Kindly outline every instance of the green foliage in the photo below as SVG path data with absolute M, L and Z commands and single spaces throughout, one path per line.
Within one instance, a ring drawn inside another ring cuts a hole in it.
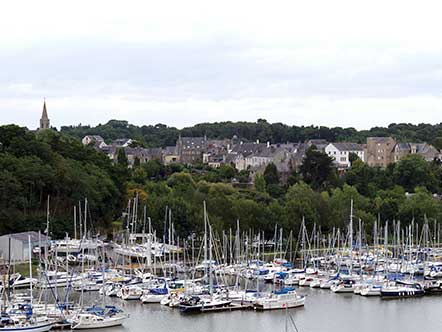
M 258 174 L 258 175 L 255 176 L 255 180 L 254 185 L 255 183 L 255 189 L 259 192 L 265 192 L 266 190 L 266 184 L 265 180 L 263 176 Z
M 50 233 L 55 236 L 64 236 L 66 231 L 72 231 L 72 208 L 81 200 L 88 197 L 89 203 L 92 227 L 100 227 L 104 226 L 120 213 L 122 196 L 114 170 L 114 166 L 106 156 L 89 147 L 85 147 L 77 140 L 50 130 L 36 133 L 32 133 L 16 126 L 2 126 L 0 130 L 0 233 L 15 232 L 30 230 L 44 230 L 45 226 L 47 197 L 50 196 L 51 206 L 51 221 Z
M 122 166 L 127 167 L 128 165 L 128 161 L 127 157 L 123 148 L 119 148 L 118 150 L 117 157 L 117 163 Z
M 414 191 L 415 187 L 420 186 L 424 186 L 430 190 L 435 190 L 437 186 L 437 182 L 429 163 L 426 162 L 421 156 L 415 155 L 408 155 L 400 160 L 396 166 L 393 173 L 396 183 L 404 187 L 404 189 L 410 192 Z
M 203 165 L 193 167 L 177 164 L 164 166 L 157 159 L 140 164 L 136 159 L 132 170 L 127 167 L 128 162 L 123 150 L 118 152 L 117 163 L 112 163 L 106 155 L 84 146 L 74 136 L 81 137 L 87 134 L 99 134 L 107 140 L 124 137 L 134 138 L 137 145 L 148 146 L 174 145 L 178 134 L 219 138 L 237 136 L 246 139 L 277 142 L 300 141 L 318 137 L 334 141 L 344 140 L 363 141 L 366 136 L 395 135 L 398 139 L 406 138 L 412 141 L 428 140 L 438 144 L 442 129 L 440 125 L 433 127 L 425 125 L 414 126 L 401 124 L 359 132 L 351 128 L 301 127 L 272 124 L 262 119 L 255 123 L 233 123 L 201 124 L 181 131 L 163 125 L 136 127 L 124 121 L 113 121 L 95 128 L 81 127 L 65 127 L 62 134 L 50 130 L 34 133 L 16 126 L 0 126 L 0 233 L 44 229 L 45 225 L 47 196 L 51 196 L 51 234 L 56 237 L 72 231 L 72 208 L 82 200 L 88 197 L 91 226 L 104 231 L 111 229 L 113 220 L 119 220 L 129 199 L 138 193 L 141 209 L 145 204 L 153 226 L 161 234 L 166 206 L 172 210 L 172 220 L 179 235 L 186 236 L 193 232 L 200 232 L 203 227 L 202 204 L 206 201 L 211 223 L 216 230 L 234 229 L 238 218 L 242 229 L 263 230 L 270 238 L 276 224 L 298 231 L 303 218 L 310 229 L 315 224 L 325 232 L 337 227 L 343 229 L 347 227 L 350 211 L 350 201 L 354 200 L 354 217 L 356 222 L 360 219 L 367 228 L 379 217 L 383 220 L 400 220 L 404 223 L 417 222 L 442 217 L 442 204 L 432 193 L 442 193 L 442 167 L 439 161 L 428 163 L 418 156 L 410 156 L 384 169 L 370 167 L 352 155 L 352 167 L 339 177 L 330 157 L 312 148 L 308 150 L 303 165 L 289 177 L 287 184 L 283 185 L 274 164 L 268 165 L 262 175 L 255 174 L 254 187 L 249 187 L 250 174 L 248 170 L 238 171 L 229 164 L 216 169 Z M 413 194 L 406 197 L 405 191 Z
M 333 159 L 326 154 L 318 150 L 313 146 L 307 150 L 302 164 L 300 168 L 300 172 L 302 176 L 303 181 L 310 185 L 314 190 L 321 189 L 325 189 L 336 183 L 336 171 L 333 165 Z

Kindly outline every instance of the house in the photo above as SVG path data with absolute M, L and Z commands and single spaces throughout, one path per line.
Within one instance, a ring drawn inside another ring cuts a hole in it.
M 421 156 L 427 161 L 432 161 L 440 158 L 440 152 L 436 148 L 429 144 L 425 143 L 396 143 L 394 150 L 394 161 L 397 162 L 401 160 L 404 157 L 411 154 L 416 154 Z
M 137 147 L 133 148 L 129 147 L 125 147 L 124 149 L 128 162 L 129 167 L 133 167 L 137 158 L 140 162 L 140 164 L 147 163 L 148 161 L 156 159 L 161 161 L 162 159 L 162 149 L 158 148 L 145 148 Z
M 207 137 L 182 137 L 180 136 L 177 141 L 176 148 L 177 146 L 177 151 L 179 156 L 180 162 L 184 164 L 195 164 L 203 162 L 203 155 L 207 150 Z
M 178 153 L 178 150 L 176 146 L 167 146 L 163 149 L 162 154 L 162 162 L 166 165 L 168 165 L 174 163 L 179 163 L 180 161 L 180 157 Z
M 121 139 L 117 139 L 112 142 L 112 145 L 118 147 L 123 147 L 125 148 L 130 146 L 133 142 L 133 140 L 131 139 L 123 138 L 119 138 Z
M 229 153 L 230 157 L 228 159 L 232 161 L 238 171 L 246 170 L 252 167 L 256 168 L 267 164 L 271 162 L 271 158 L 265 150 L 271 145 L 257 142 L 246 143 L 242 143 L 235 145 Z
M 30 237 L 31 250 L 37 247 L 49 247 L 51 238 L 33 231 L 29 232 L 25 232 L 6 235 L 0 236 L 0 254 L 4 260 L 8 261 L 9 260 L 15 263 L 29 261 L 29 239 Z
M 366 150 L 364 150 L 365 160 L 369 166 L 376 167 L 386 167 L 390 164 L 394 162 L 394 149 L 396 145 L 395 139 L 391 137 L 367 137 L 367 143 Z
M 329 143 L 325 148 L 325 153 L 334 159 L 334 163 L 337 165 L 338 169 L 345 169 L 351 167 L 350 156 L 353 153 L 359 157 L 363 162 L 364 158 L 364 151 L 361 145 L 356 143 L 345 143 Z
M 226 155 L 224 154 L 204 154 L 203 157 L 205 161 L 203 162 L 206 164 L 210 167 L 213 168 L 218 168 L 222 165 L 226 164 Z
M 107 146 L 104 140 L 101 136 L 97 135 L 86 135 L 82 140 L 82 144 L 86 146 L 92 145 L 93 144 L 96 148 L 100 149 L 106 146 Z

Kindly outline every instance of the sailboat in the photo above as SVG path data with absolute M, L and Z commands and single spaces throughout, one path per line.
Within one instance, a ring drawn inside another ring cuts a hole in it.
M 21 306 L 19 312 L 15 312 L 11 309 L 10 313 L 2 313 L 0 321 L 0 331 L 10 332 L 21 331 L 28 332 L 26 331 L 35 332 L 45 332 L 50 330 L 54 324 L 45 316 L 36 317 L 33 313 L 33 298 L 32 294 L 33 288 L 33 283 L 31 282 L 29 283 L 30 291 L 30 303 L 26 305 Z M 30 236 L 28 236 L 29 256 L 29 269 L 30 279 L 32 279 L 32 256 L 31 241 Z M 13 315 L 16 313 L 20 314 L 17 316 Z
M 201 312 L 212 309 L 226 307 L 230 306 L 232 300 L 224 298 L 220 295 L 213 295 L 213 265 L 209 263 L 206 267 L 206 274 L 209 278 L 209 296 L 192 296 L 188 297 L 180 303 L 179 308 L 183 313 L 197 312 Z M 213 242 L 212 237 L 212 230 L 207 218 L 206 205 L 205 201 L 203 202 L 204 212 L 204 224 L 205 228 L 204 239 L 204 260 L 206 263 L 208 261 L 213 262 L 212 253 L 212 246 Z M 209 254 L 209 259 L 207 256 L 207 251 Z
M 93 305 L 93 306 L 86 309 L 82 310 L 75 314 L 72 320 L 72 330 L 88 329 L 92 329 L 117 326 L 124 324 L 122 323 L 129 317 L 122 310 L 114 306 L 109 306 L 105 305 L 105 297 L 104 293 L 102 298 L 103 302 L 102 306 Z M 105 268 L 105 261 L 104 248 L 103 246 L 102 263 L 103 283 L 107 282 L 106 281 Z

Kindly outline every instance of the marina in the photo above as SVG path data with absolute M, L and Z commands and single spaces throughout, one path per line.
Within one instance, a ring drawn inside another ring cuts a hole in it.
M 110 242 L 91 235 L 86 218 L 74 220 L 75 233 L 80 234 L 80 239 L 51 240 L 32 249 L 30 233 L 28 237 L 28 278 L 17 272 L 4 274 L 2 280 L 2 318 L 0 331 L 46 331 L 53 329 L 89 330 L 103 328 L 113 328 L 133 331 L 142 330 L 148 323 L 156 332 L 167 331 L 174 320 L 181 331 L 199 331 L 194 325 L 202 324 L 201 331 L 205 329 L 225 331 L 222 323 L 213 323 L 220 319 L 235 325 L 228 331 L 248 331 L 265 330 L 266 323 L 274 330 L 290 321 L 295 328 L 307 331 L 319 331 L 328 326 L 327 331 L 343 331 L 359 323 L 358 331 L 370 330 L 377 324 L 392 325 L 395 331 L 401 323 L 405 332 L 409 326 L 407 320 L 413 318 L 428 331 L 437 330 L 437 318 L 420 320 L 438 308 L 442 292 L 442 249 L 437 241 L 439 228 L 426 222 L 420 230 L 417 224 L 402 228 L 399 222 L 388 225 L 375 222 L 370 240 L 360 221 L 354 225 L 352 200 L 348 224 L 345 231 L 335 230 L 330 234 L 322 235 L 315 225 L 310 231 L 303 222 L 295 243 L 292 230 L 286 238 L 282 228 L 275 228 L 273 237 L 267 240 L 262 233 L 241 232 L 239 220 L 235 232 L 229 229 L 229 238 L 223 230 L 221 237 L 212 227 L 203 203 L 204 233 L 181 241 L 175 234 L 170 212 L 166 212 L 165 230 L 161 241 L 157 237 L 144 208 L 144 214 L 139 218 L 137 196 L 128 209 L 126 230 Z M 156 327 L 158 316 L 164 320 L 163 325 Z M 321 328 L 315 326 L 318 320 L 312 317 L 321 317 Z M 33 275 L 33 263 L 37 268 L 37 275 Z M 5 263 L 9 270 L 15 267 Z M 84 204 L 87 211 L 87 199 Z

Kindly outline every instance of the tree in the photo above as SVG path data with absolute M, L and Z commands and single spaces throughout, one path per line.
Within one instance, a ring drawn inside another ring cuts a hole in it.
M 286 205 L 285 207 L 289 225 L 293 228 L 299 229 L 302 219 L 305 218 L 306 224 L 311 225 L 320 221 L 320 216 L 317 209 L 317 205 L 321 196 L 312 190 L 310 186 L 303 182 L 300 182 L 290 187 L 286 194 Z
M 360 160 L 359 156 L 355 153 L 354 152 L 350 152 L 349 157 L 350 164 L 353 165 L 353 164 L 356 160 Z
M 265 180 L 263 176 L 258 174 L 258 175 L 255 176 L 254 185 L 255 183 L 255 189 L 259 192 L 265 192 L 266 190 L 266 184 Z
M 128 165 L 128 161 L 124 148 L 119 148 L 117 154 L 117 162 L 119 165 L 127 167 Z
M 263 174 L 266 184 L 267 185 L 275 185 L 279 184 L 279 175 L 276 167 L 274 163 L 269 163 L 266 167 Z
M 235 169 L 230 165 L 221 165 L 218 170 L 217 169 L 219 175 L 222 180 L 226 180 L 230 181 L 235 175 Z
M 336 182 L 336 176 L 335 169 L 333 166 L 333 159 L 326 154 L 322 152 L 316 150 L 314 145 L 307 150 L 301 166 L 300 167 L 300 172 L 302 176 L 303 181 L 308 184 L 314 189 L 326 188 L 332 183 Z
M 141 163 L 140 159 L 137 155 L 134 159 L 134 163 L 133 167 L 136 168 L 140 167 Z
M 442 150 L 442 137 L 438 136 L 433 139 L 432 144 L 436 149 L 441 150 Z
M 421 156 L 412 154 L 401 159 L 396 165 L 393 173 L 396 183 L 402 186 L 409 192 L 413 192 L 417 186 L 422 186 L 426 188 L 431 191 L 435 190 L 437 187 L 437 181 L 430 167 L 429 163 L 424 160 Z

